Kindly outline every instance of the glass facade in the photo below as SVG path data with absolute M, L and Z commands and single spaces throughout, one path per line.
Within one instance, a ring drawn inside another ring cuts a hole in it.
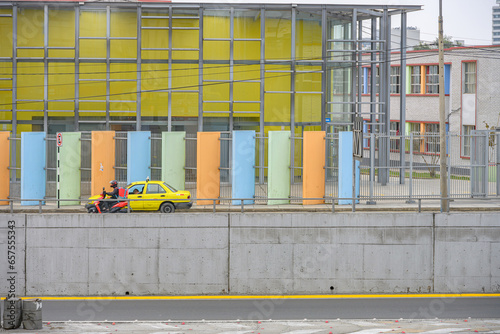
M 361 43 L 356 42 L 358 22 L 375 22 L 379 27 L 386 24 L 384 13 L 391 15 L 388 7 L 364 6 L 350 7 L 335 5 L 291 5 L 181 4 L 55 3 L 17 3 L 4 4 L 0 10 L 0 59 L 2 66 L 0 81 L 0 123 L 3 129 L 19 133 L 25 131 L 44 131 L 50 134 L 63 131 L 112 130 L 120 131 L 147 130 L 154 132 L 184 130 L 190 133 L 198 131 L 231 131 L 235 129 L 254 129 L 264 134 L 267 130 L 295 128 L 297 134 L 305 129 L 326 129 L 330 132 L 351 126 L 356 109 L 357 78 L 361 75 Z M 397 10 L 418 10 L 416 6 L 395 6 Z M 378 36 L 374 36 L 376 49 L 383 45 Z

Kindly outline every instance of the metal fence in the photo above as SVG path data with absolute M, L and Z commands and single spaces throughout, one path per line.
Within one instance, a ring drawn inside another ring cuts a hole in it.
M 378 199 L 391 198 L 411 201 L 415 198 L 440 198 L 440 150 L 439 133 L 413 133 L 409 135 L 391 135 L 365 134 L 363 142 L 364 149 L 360 167 L 360 199 L 372 203 Z M 474 131 L 469 135 L 447 134 L 447 162 L 448 194 L 449 198 L 482 198 L 500 195 L 500 151 L 497 146 L 500 141 L 500 132 L 490 131 Z M 330 204 L 333 198 L 338 198 L 338 159 L 339 143 L 338 134 L 328 134 L 325 139 L 326 146 L 325 177 L 325 201 Z M 220 169 L 221 185 L 220 198 L 222 204 L 229 204 L 231 199 L 231 154 L 232 142 L 229 131 L 221 134 L 221 154 Z M 256 136 L 256 147 L 255 199 L 257 204 L 265 204 L 267 196 L 267 160 L 260 161 L 259 157 L 267 155 L 267 138 Z M 291 203 L 301 203 L 302 195 L 302 137 L 296 137 L 292 139 L 292 163 L 290 167 L 291 179 L 290 197 Z M 47 135 L 47 162 L 46 166 L 47 184 L 46 199 L 56 198 L 56 179 L 57 149 L 55 135 Z M 196 199 L 196 133 L 187 133 L 186 138 L 186 188 Z M 81 167 L 81 197 L 86 199 L 90 193 L 91 142 L 90 133 L 82 132 L 81 143 L 82 160 Z M 127 132 L 117 132 L 115 138 L 115 175 L 120 184 L 125 185 L 127 178 Z M 160 134 L 151 134 L 151 180 L 161 180 L 162 148 Z M 15 154 L 11 161 L 11 178 L 11 195 L 14 199 L 19 197 L 20 170 L 20 139 L 12 137 Z M 389 163 L 384 168 L 379 162 L 379 148 L 384 140 L 390 143 Z M 404 161 L 400 160 L 402 148 L 405 152 Z M 385 172 L 387 176 L 385 181 L 382 176 Z M 259 151 L 263 146 L 264 154 Z

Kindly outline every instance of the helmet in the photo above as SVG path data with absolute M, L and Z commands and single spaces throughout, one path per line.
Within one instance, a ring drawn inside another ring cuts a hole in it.
M 113 188 L 117 187 L 117 181 L 116 180 L 112 180 L 111 182 L 110 180 L 110 186 Z

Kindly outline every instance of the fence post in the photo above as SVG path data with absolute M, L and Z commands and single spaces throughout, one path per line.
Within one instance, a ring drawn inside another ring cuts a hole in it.
M 369 199 L 366 203 L 366 204 L 371 205 L 373 205 L 377 203 L 373 199 L 374 182 L 375 176 L 375 135 L 374 133 L 370 133 L 370 162 L 369 179 L 370 183 L 369 184 Z
M 415 202 L 412 198 L 412 193 L 413 173 L 413 144 L 414 136 L 412 131 L 410 134 L 410 143 L 409 150 L 410 158 L 409 183 L 409 199 L 405 202 L 408 204 L 414 204 Z
M 450 192 L 451 186 L 450 187 L 451 179 L 451 153 L 450 155 L 451 149 L 451 141 L 450 134 L 449 131 L 446 135 L 446 142 L 447 148 L 446 152 L 447 166 L 448 171 L 447 174 L 447 184 L 448 204 L 448 211 L 449 213 L 450 200 L 448 199 L 452 196 L 450 196 Z

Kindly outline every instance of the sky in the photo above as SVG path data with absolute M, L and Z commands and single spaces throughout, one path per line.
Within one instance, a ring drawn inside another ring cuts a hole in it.
M 452 37 L 453 40 L 465 40 L 465 45 L 492 45 L 492 7 L 496 5 L 496 0 L 442 0 L 443 4 L 444 34 Z M 421 30 L 421 40 L 426 41 L 434 41 L 438 34 L 439 0 L 250 0 L 203 0 L 203 2 L 244 3 L 268 3 L 272 2 L 277 3 L 310 3 L 319 4 L 323 3 L 342 4 L 356 4 L 399 5 L 422 5 L 424 10 L 410 13 L 407 16 L 408 21 L 407 26 L 415 26 Z M 400 26 L 400 16 L 394 16 L 392 22 L 393 27 Z M 173 2 L 198 2 L 195 0 L 173 0 Z

